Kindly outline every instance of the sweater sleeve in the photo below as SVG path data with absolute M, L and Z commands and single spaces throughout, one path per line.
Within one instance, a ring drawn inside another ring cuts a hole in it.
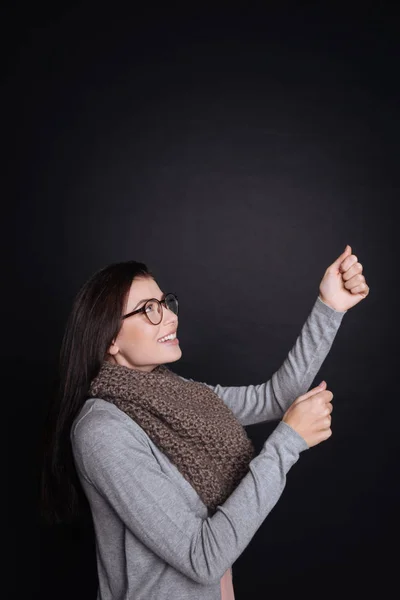
M 86 424 L 79 423 L 71 438 L 76 463 L 81 474 L 108 502 L 127 528 L 151 550 L 176 569 L 195 581 L 204 584 L 216 583 L 244 550 L 283 492 L 288 471 L 298 459 L 300 452 L 308 448 L 307 443 L 297 432 L 284 422 L 280 422 L 265 442 L 261 451 L 250 463 L 248 472 L 225 502 L 218 507 L 214 515 L 204 518 L 193 511 L 179 486 L 162 471 L 145 437 L 136 433 L 135 429 L 99 409 L 82 419 Z
M 318 297 L 294 345 L 289 352 L 281 367 L 277 370 L 267 382 L 258 385 L 238 386 L 225 386 L 203 383 L 213 390 L 225 403 L 243 426 L 268 421 L 281 419 L 286 411 L 296 398 L 307 392 L 311 384 L 318 372 L 331 347 L 344 315 L 346 311 L 340 312 L 332 309 Z

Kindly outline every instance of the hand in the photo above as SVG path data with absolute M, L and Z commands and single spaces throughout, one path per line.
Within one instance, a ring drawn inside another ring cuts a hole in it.
M 334 394 L 326 389 L 326 383 L 324 380 L 321 384 L 295 400 L 284 415 L 282 420 L 292 427 L 296 432 L 304 438 L 309 447 L 316 445 L 332 436 L 331 425 L 331 413 L 333 408 L 331 402 Z
M 345 251 L 339 256 L 337 260 L 328 267 L 320 284 L 319 291 L 319 295 L 320 299 L 332 308 L 338 311 L 346 311 L 364 299 L 369 293 L 369 287 L 366 283 L 364 275 L 362 274 L 363 268 L 358 259 L 352 252 L 351 247 L 347 245 Z

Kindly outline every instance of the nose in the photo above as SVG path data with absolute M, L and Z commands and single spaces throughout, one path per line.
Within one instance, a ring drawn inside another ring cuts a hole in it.
M 164 305 L 163 306 L 163 322 L 166 324 L 173 323 L 177 323 L 178 321 L 178 316 L 171 310 Z

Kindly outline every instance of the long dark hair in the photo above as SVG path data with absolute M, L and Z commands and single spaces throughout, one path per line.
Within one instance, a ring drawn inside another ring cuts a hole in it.
M 87 280 L 76 295 L 65 328 L 60 350 L 58 372 L 56 376 L 56 390 L 50 402 L 42 433 L 40 477 L 40 518 L 46 525 L 75 523 L 88 514 L 88 504 L 79 481 L 75 467 L 70 439 L 70 432 L 72 424 L 87 398 L 91 381 L 97 375 L 104 360 L 109 346 L 120 330 L 124 304 L 134 277 L 154 277 L 143 262 L 127 261 L 109 265 L 98 271 Z

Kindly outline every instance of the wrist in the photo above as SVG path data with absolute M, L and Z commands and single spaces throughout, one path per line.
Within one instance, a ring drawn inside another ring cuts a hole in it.
M 322 296 L 320 292 L 318 296 L 323 303 L 331 308 L 331 309 L 336 310 L 338 310 Z
M 318 297 L 321 302 L 336 312 L 344 313 L 347 312 L 347 309 L 343 309 L 343 307 L 340 307 L 331 302 L 328 301 L 319 293 Z

